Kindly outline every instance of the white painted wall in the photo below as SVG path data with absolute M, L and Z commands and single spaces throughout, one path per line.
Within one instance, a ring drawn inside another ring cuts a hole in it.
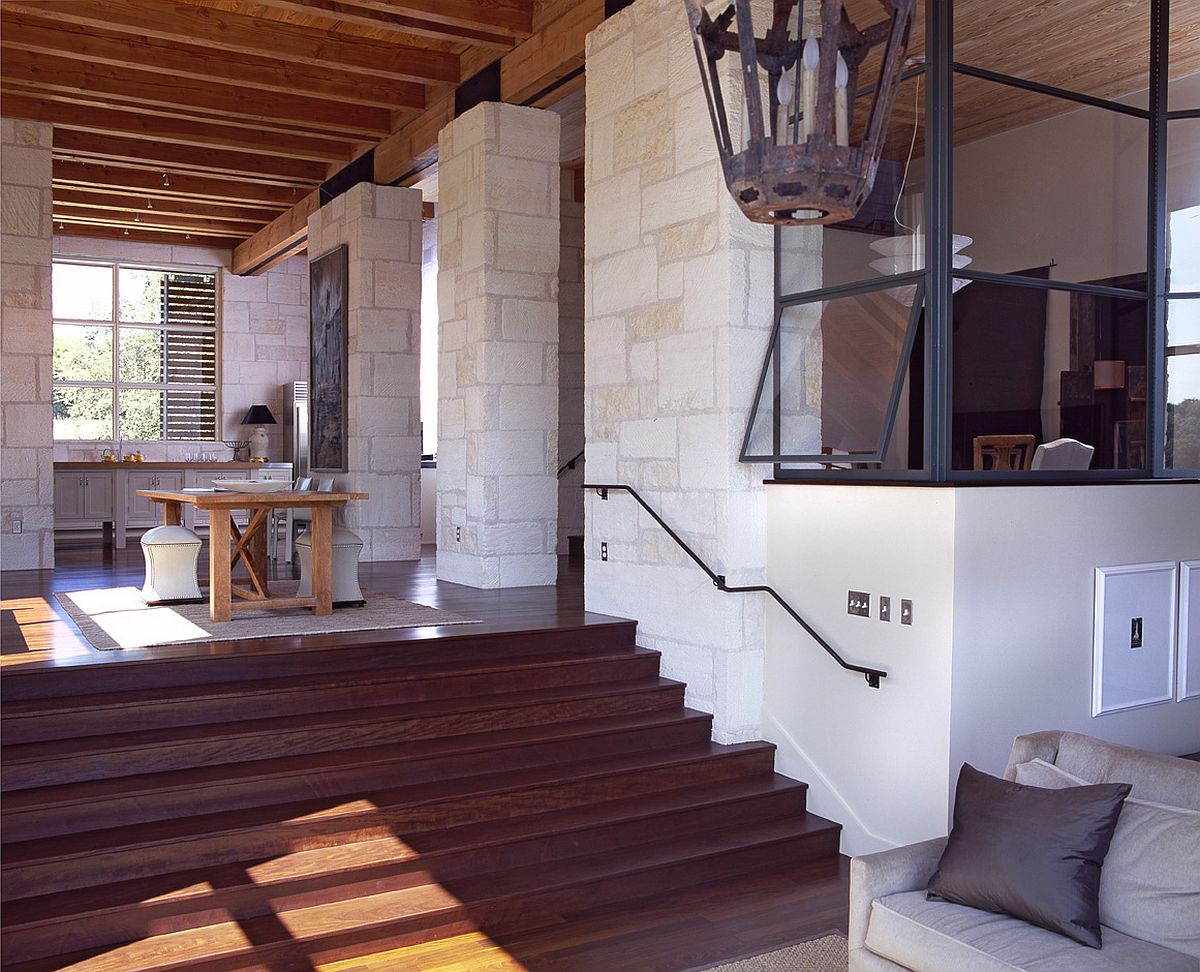
M 1039 729 L 1070 729 L 1133 746 L 1171 753 L 1200 751 L 1200 699 L 1091 718 L 1090 713 L 1093 576 L 1095 566 L 1190 559 L 1200 556 L 1200 484 L 1164 483 L 1145 485 L 962 488 L 786 485 L 768 487 L 767 578 L 849 661 L 879 666 L 890 673 L 878 691 L 840 669 L 779 610 L 768 608 L 763 734 L 779 746 L 778 770 L 809 782 L 812 808 L 845 824 L 842 852 L 856 854 L 946 833 L 951 792 L 963 760 L 994 774 L 1003 770 L 1014 736 Z M 897 620 L 900 598 L 914 599 L 914 625 L 877 620 L 878 595 L 890 595 Z M 851 617 L 844 606 L 849 588 L 872 593 L 872 619 Z
M 991 774 L 1002 772 L 1015 734 L 1050 728 L 1078 731 L 1120 743 L 1175 754 L 1200 751 L 1200 698 L 1092 718 L 1091 695 L 1094 567 L 1200 558 L 1200 485 L 1185 483 L 1008 489 L 1000 487 L 957 490 L 954 575 L 955 604 L 951 755 L 953 773 L 964 760 Z
M 763 734 L 778 746 L 777 771 L 808 782 L 810 808 L 843 824 L 842 853 L 859 854 L 945 834 L 950 745 L 951 655 L 953 616 L 954 489 L 900 488 L 860 486 L 768 486 L 767 579 L 848 661 L 880 667 L 890 673 L 879 689 L 871 689 L 861 676 L 844 671 L 778 607 L 768 607 Z M 871 591 L 873 610 L 879 594 L 891 594 L 895 619 L 890 624 L 846 614 L 847 590 Z M 899 599 L 914 599 L 914 625 L 899 625 Z

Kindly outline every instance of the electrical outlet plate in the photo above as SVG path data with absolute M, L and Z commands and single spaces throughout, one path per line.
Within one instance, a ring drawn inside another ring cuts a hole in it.
M 19 518 L 13 518 L 11 522 L 11 529 L 13 534 L 21 534 L 23 531 L 23 521 Z
M 854 616 L 866 617 L 870 618 L 870 593 L 851 590 L 848 592 L 847 609 L 847 613 Z
M 879 601 L 879 620 L 886 622 L 891 622 L 891 600 L 890 596 L 880 596 Z
M 607 542 L 602 542 L 600 546 L 601 560 L 606 562 L 608 559 L 608 549 Z

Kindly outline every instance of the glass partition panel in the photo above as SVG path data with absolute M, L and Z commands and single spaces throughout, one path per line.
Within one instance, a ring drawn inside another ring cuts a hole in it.
M 782 227 L 780 233 L 780 292 L 786 294 L 863 281 L 924 268 L 924 78 L 920 75 L 905 80 L 899 87 L 873 190 L 854 219 L 825 226 Z M 854 105 L 852 127 L 861 133 L 871 101 L 870 89 L 861 89 Z
M 1167 133 L 1167 162 L 1166 183 L 1169 290 L 1176 293 L 1187 292 L 1200 293 L 1200 119 L 1179 119 L 1169 122 Z
M 163 438 L 163 392 L 155 389 L 121 389 L 119 393 L 120 407 L 120 434 L 122 439 L 131 440 L 151 440 Z
M 970 256 L 971 269 L 1013 274 L 1031 266 L 1051 266 L 1051 279 L 1079 282 L 1116 278 L 1146 271 L 1149 123 L 1142 119 L 957 74 L 954 84 L 953 232 L 973 241 L 968 247 L 956 247 L 958 257 Z
M 95 326 L 54 323 L 53 328 L 53 361 L 52 372 L 54 381 L 85 382 L 111 382 L 113 375 L 113 329 L 108 325 Z
M 1168 300 L 1167 314 L 1166 405 L 1164 466 L 1169 470 L 1200 470 L 1200 298 Z
M 920 295 L 920 284 L 913 280 L 895 288 L 784 307 L 761 393 L 752 416 L 745 457 L 789 457 L 782 469 L 907 469 L 922 466 L 922 386 L 906 375 L 910 359 L 923 360 L 917 333 L 921 313 L 911 306 Z
M 1139 469 L 1145 467 L 1146 351 L 1146 300 L 975 281 L 955 294 L 953 312 L 953 392 L 952 461 L 954 470 L 1011 470 L 1050 468 L 1063 471 Z M 1038 447 L 1069 438 L 1092 450 L 1058 446 L 1049 450 Z
M 1200 5 L 1191 0 L 1176 0 L 1170 5 L 1168 67 L 1168 110 L 1189 110 L 1200 109 Z
M 99 266 L 67 263 L 55 261 L 52 267 L 52 312 L 55 319 L 101 321 L 111 321 L 113 314 L 113 266 Z
M 113 436 L 113 387 L 85 387 L 55 386 L 53 390 L 53 437 L 57 440 L 111 440 Z
M 1022 0 L 1018 3 L 998 3 L 994 0 L 953 0 L 955 61 L 1040 84 L 1111 100 L 1124 99 L 1140 108 L 1148 108 L 1151 2 L 1063 2 L 1059 0 Z

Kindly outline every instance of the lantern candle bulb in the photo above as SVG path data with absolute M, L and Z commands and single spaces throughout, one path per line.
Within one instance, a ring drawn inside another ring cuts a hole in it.
M 806 140 L 813 132 L 813 120 L 816 108 L 817 80 L 817 72 L 819 65 L 819 45 L 815 34 L 811 32 L 803 46 L 802 58 L 801 93 L 803 117 L 802 122 L 802 134 Z
M 835 125 L 836 145 L 841 146 L 848 146 L 849 142 L 848 130 L 849 124 L 848 101 L 847 90 L 849 78 L 847 65 L 840 51 L 837 55 L 836 66 L 835 93 Z
M 777 129 L 777 143 L 781 145 L 787 144 L 789 140 L 788 133 L 790 108 L 794 95 L 794 81 L 790 71 L 783 71 L 777 83 L 777 97 L 779 104 L 779 123 Z

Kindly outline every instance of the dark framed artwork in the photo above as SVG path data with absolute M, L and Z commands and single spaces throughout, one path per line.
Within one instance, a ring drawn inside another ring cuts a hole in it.
M 310 369 L 309 416 L 310 470 L 317 472 L 345 472 L 347 468 L 348 436 L 348 348 L 347 331 L 348 247 L 342 245 L 310 262 Z

